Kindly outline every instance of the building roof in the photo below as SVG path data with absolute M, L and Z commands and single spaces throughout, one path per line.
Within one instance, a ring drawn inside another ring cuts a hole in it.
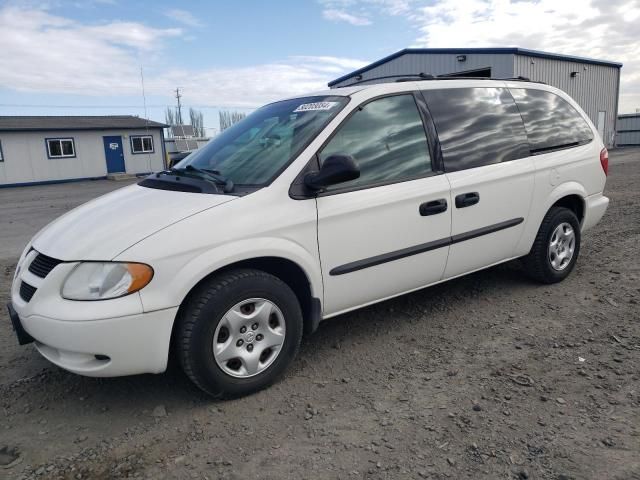
M 354 76 L 359 75 L 406 54 L 513 54 L 567 61 L 608 66 L 612 67 L 621 68 L 623 64 L 615 62 L 584 57 L 564 55 L 515 47 L 505 47 L 503 48 L 407 48 L 394 53 L 368 65 L 343 76 L 328 83 L 328 86 L 331 87 Z
M 120 129 L 164 128 L 169 126 L 167 125 L 131 115 L 115 115 L 113 116 L 0 116 L 0 131 L 36 131 L 45 130 L 49 131 L 64 130 L 95 130 Z
M 618 114 L 618 118 L 635 117 L 640 117 L 640 112 L 635 112 L 637 113 Z

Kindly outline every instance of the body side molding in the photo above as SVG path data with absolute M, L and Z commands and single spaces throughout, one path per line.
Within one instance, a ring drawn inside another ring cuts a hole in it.
M 512 219 L 491 225 L 434 241 L 421 244 L 359 260 L 335 267 L 328 272 L 332 276 L 342 275 L 385 263 L 397 260 L 465 241 L 489 234 L 521 224 L 525 219 L 521 217 Z

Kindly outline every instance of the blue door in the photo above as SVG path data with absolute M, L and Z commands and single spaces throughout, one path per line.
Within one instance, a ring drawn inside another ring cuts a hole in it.
M 121 173 L 126 171 L 125 166 L 123 149 L 121 136 L 103 136 L 106 161 L 107 165 L 107 173 Z

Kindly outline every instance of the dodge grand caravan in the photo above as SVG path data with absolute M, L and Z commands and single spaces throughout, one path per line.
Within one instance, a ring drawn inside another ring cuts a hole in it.
M 243 395 L 267 386 L 282 374 L 295 356 L 303 334 L 314 332 L 320 320 L 520 257 L 525 271 L 540 282 L 553 283 L 567 278 L 577 261 L 582 233 L 601 220 L 609 201 L 603 194 L 608 166 L 608 153 L 588 117 L 570 97 L 553 87 L 524 81 L 452 79 L 399 82 L 338 89 L 272 103 L 259 109 L 172 168 L 87 203 L 49 224 L 32 239 L 19 259 L 11 291 L 10 316 L 21 344 L 33 342 L 41 355 L 64 369 L 87 376 L 112 376 L 164 372 L 170 353 L 177 356 L 190 380 L 215 397 Z

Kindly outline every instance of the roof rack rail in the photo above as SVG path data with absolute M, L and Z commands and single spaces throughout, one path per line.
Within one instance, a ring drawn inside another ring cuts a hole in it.
M 436 78 L 436 77 L 430 74 L 426 74 L 421 72 L 422 73 L 420 73 L 416 75 L 409 75 L 400 77 L 395 80 L 397 82 L 401 82 L 416 81 L 416 76 L 418 81 L 419 80 L 432 80 Z
M 346 86 L 348 87 L 357 85 L 368 81 L 387 80 L 393 79 L 397 82 L 404 82 L 422 80 L 429 80 L 437 78 L 430 74 L 420 73 L 418 74 L 400 74 L 383 76 L 364 79 L 360 76 L 356 76 L 356 81 Z
M 546 85 L 546 82 L 540 81 L 534 81 L 527 77 L 522 76 L 510 77 L 502 77 L 498 78 L 494 77 L 474 77 L 456 76 L 452 76 L 440 75 L 435 78 L 435 80 L 454 80 L 458 79 L 465 80 L 486 80 L 509 81 L 519 81 L 535 83 L 544 84 Z
M 391 79 L 395 79 L 395 82 L 425 81 L 438 80 L 487 80 L 510 81 L 519 81 L 543 84 L 547 82 L 537 81 L 532 81 L 530 78 L 522 76 L 497 78 L 493 77 L 454 76 L 450 76 L 446 74 L 436 76 L 429 74 L 421 73 L 417 74 L 397 75 L 391 75 L 362 79 L 345 86 L 354 86 L 366 82 Z

